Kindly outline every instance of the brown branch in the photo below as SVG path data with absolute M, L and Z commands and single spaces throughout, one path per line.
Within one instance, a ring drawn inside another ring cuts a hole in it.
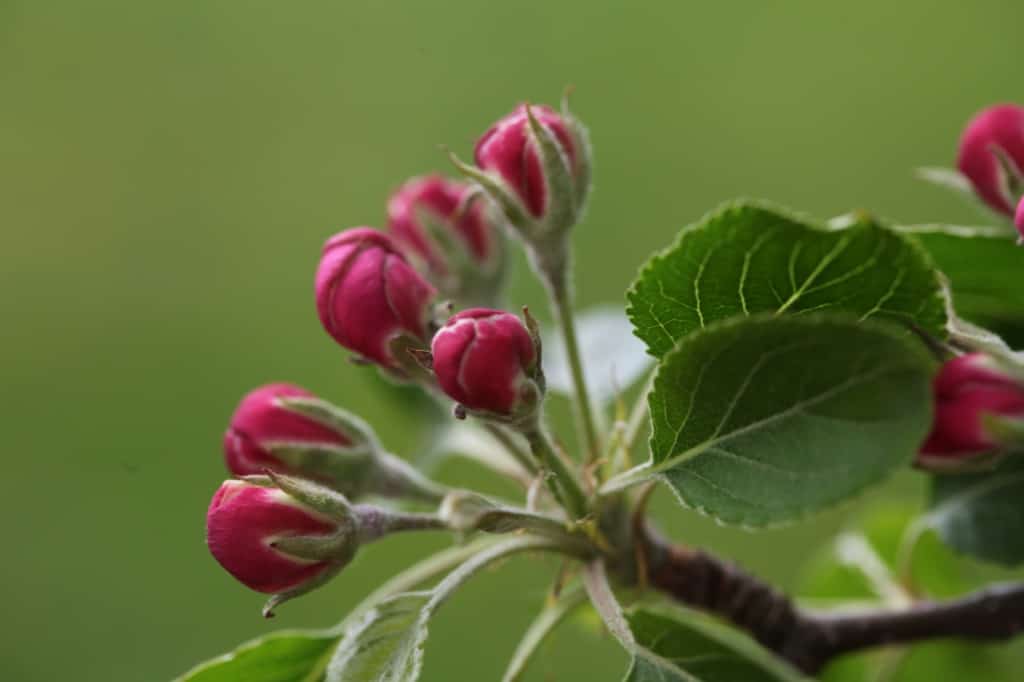
M 647 564 L 647 583 L 685 604 L 714 614 L 744 630 L 764 646 L 805 673 L 816 674 L 832 659 L 843 654 L 878 646 L 905 644 L 934 638 L 951 637 L 988 641 L 1007 639 L 1024 631 L 1024 583 L 995 585 L 952 600 L 937 602 L 923 601 L 901 610 L 883 608 L 836 614 L 815 612 L 800 608 L 787 596 L 761 580 L 730 563 L 701 551 L 670 544 L 647 529 L 641 537 Z

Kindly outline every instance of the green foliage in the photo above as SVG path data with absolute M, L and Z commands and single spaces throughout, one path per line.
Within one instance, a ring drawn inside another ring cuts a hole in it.
M 656 357 L 664 356 L 685 336 L 716 321 L 735 316 L 769 312 L 845 311 L 862 318 L 881 316 L 916 325 L 937 336 L 942 336 L 945 318 L 938 280 L 929 258 L 915 243 L 864 216 L 841 230 L 826 230 L 784 211 L 759 204 L 735 203 L 721 208 L 684 230 L 671 248 L 649 260 L 628 294 L 628 313 L 637 333 Z
M 958 551 L 981 559 L 1006 565 L 1019 565 L 1024 561 L 1024 461 L 1019 454 L 1010 456 L 994 471 L 970 474 L 936 476 L 933 481 L 931 507 L 926 519 L 949 545 Z
M 348 632 L 338 648 L 338 654 L 331 663 L 328 680 L 339 682 L 405 682 L 417 679 L 422 665 L 423 645 L 427 636 L 427 622 L 433 610 L 432 593 L 425 591 L 397 595 L 380 603 Z
M 772 659 L 771 656 L 737 633 L 713 625 L 704 617 L 692 612 L 679 609 L 671 612 L 637 607 L 626 616 L 638 648 L 626 677 L 626 682 L 737 682 L 780 682 L 800 679 L 799 675 Z
M 809 565 L 803 577 L 799 593 L 811 606 L 847 608 L 851 605 L 899 607 L 919 598 L 948 598 L 962 594 L 974 587 L 961 561 L 921 522 L 927 518 L 918 516 L 911 507 L 888 503 L 868 510 L 821 552 Z M 822 682 L 871 682 L 882 679 L 892 682 L 931 682 L 936 679 L 1006 681 L 1017 679 L 1015 659 L 1006 647 L 984 646 L 953 641 L 940 641 L 844 656 L 827 667 L 821 676 Z
M 718 323 L 688 336 L 662 361 L 650 400 L 653 428 L 651 462 L 610 485 L 623 484 L 657 476 L 667 482 L 685 505 L 702 511 L 725 523 L 762 526 L 792 521 L 849 498 L 909 462 L 928 429 L 931 416 L 929 386 L 932 363 L 915 341 L 879 323 L 860 323 L 845 317 L 819 316 L 759 316 Z
M 320 682 L 334 647 L 338 641 L 338 633 L 326 631 L 281 631 L 247 642 L 228 654 L 200 665 L 177 679 L 177 682 Z
M 951 281 L 955 308 L 961 316 L 973 322 L 988 325 L 1018 327 L 1024 323 L 1024 290 L 1019 285 L 1020 275 L 1024 268 L 1024 250 L 1015 247 L 1016 234 L 1008 228 L 962 227 L 942 225 L 928 225 L 902 228 L 905 233 L 912 234 L 933 257 L 938 267 Z

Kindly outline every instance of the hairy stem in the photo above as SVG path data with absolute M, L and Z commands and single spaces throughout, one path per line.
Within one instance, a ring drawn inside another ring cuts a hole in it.
M 570 367 L 575 393 L 574 405 L 587 448 L 587 463 L 594 462 L 600 451 L 600 447 L 591 403 L 586 383 L 579 349 L 569 288 L 566 286 L 554 291 L 557 315 L 562 332 Z
M 537 468 L 535 463 L 528 452 L 519 446 L 505 427 L 484 421 L 484 427 L 529 474 L 537 474 Z
M 942 637 L 955 637 L 984 641 L 1008 639 L 1024 631 L 1024 583 L 991 586 L 956 599 L 938 602 L 922 601 L 904 609 L 883 608 L 842 613 L 821 613 L 800 608 L 790 598 L 758 578 L 723 560 L 700 551 L 670 544 L 645 529 L 640 539 L 646 559 L 646 582 L 680 602 L 715 614 L 747 632 L 764 646 L 805 673 L 815 674 L 834 658 L 847 653 L 880 646 L 905 644 Z
M 576 478 L 555 450 L 543 426 L 538 423 L 523 432 L 538 462 L 553 475 L 554 479 L 551 483 L 552 492 L 560 502 L 574 518 L 581 518 L 587 514 L 587 503 L 586 498 Z

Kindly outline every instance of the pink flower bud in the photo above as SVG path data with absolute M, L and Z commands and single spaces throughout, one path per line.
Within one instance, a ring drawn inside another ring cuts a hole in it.
M 435 222 L 463 244 L 473 259 L 480 263 L 485 263 L 494 256 L 495 246 L 494 226 L 489 224 L 482 202 L 472 202 L 467 206 L 463 203 L 473 188 L 463 183 L 450 181 L 436 175 L 410 179 L 392 195 L 388 203 L 389 226 L 396 239 L 424 259 L 431 269 L 445 275 L 450 269 L 445 254 L 439 251 L 422 219 L 425 217 Z M 460 209 L 463 213 L 455 220 Z
M 391 369 L 400 369 L 406 358 L 397 359 L 392 351 L 392 343 L 401 337 L 409 337 L 425 346 L 428 336 L 428 326 L 435 289 L 410 266 L 391 239 L 379 231 L 363 227 L 344 231 L 329 239 L 324 247 L 315 282 L 317 309 L 324 328 L 341 345 L 369 360 Z
M 1010 104 L 991 106 L 977 114 L 968 124 L 961 139 L 957 165 L 962 173 L 969 179 L 978 195 L 992 208 L 1007 215 L 1012 215 L 1019 194 L 1024 188 L 1019 186 L 1024 165 L 1024 107 Z M 1008 173 L 1007 165 L 1012 165 Z
M 351 552 L 339 551 L 337 557 L 325 556 L 319 559 L 297 556 L 282 549 L 281 545 L 300 545 L 308 541 L 329 544 L 350 531 L 346 525 L 298 501 L 280 489 L 260 486 L 237 480 L 228 480 L 223 483 L 212 499 L 207 516 L 207 544 L 215 559 L 233 576 L 251 589 L 266 593 L 281 593 L 294 592 L 319 581 L 351 557 Z
M 1017 208 L 1015 218 L 1015 226 L 1022 239 L 1024 239 L 1024 196 L 1022 196 Z
M 516 315 L 497 310 L 477 308 L 464 311 L 452 317 L 435 336 L 432 345 L 433 365 L 439 384 L 446 394 L 466 408 L 506 417 L 522 416 L 521 412 L 534 410 L 541 391 L 542 378 L 539 366 L 539 349 L 533 336 Z
M 1000 437 L 985 426 L 984 415 L 1004 417 L 1024 417 L 1024 388 L 1012 377 L 1002 372 L 990 357 L 980 353 L 972 353 L 955 358 L 944 364 L 933 382 L 935 412 L 932 430 L 921 449 L 917 463 L 925 465 L 935 458 L 956 460 L 981 455 L 1005 445 Z
M 264 385 L 248 393 L 237 407 L 224 438 L 224 452 L 228 469 L 237 476 L 256 475 L 261 474 L 267 469 L 289 473 L 299 473 L 272 454 L 271 450 L 275 444 L 297 444 L 309 446 L 348 446 L 353 443 L 345 435 L 281 405 L 278 399 L 291 397 L 314 398 L 312 394 L 300 387 L 283 383 Z
M 548 209 L 548 191 L 549 183 L 545 178 L 541 157 L 535 144 L 531 137 L 526 105 L 520 105 L 511 113 L 494 124 L 478 141 L 475 148 L 475 161 L 482 170 L 496 174 L 515 192 L 534 218 L 542 218 Z M 532 106 L 531 110 L 539 123 L 552 134 L 557 142 L 571 175 L 578 177 L 580 173 L 577 145 L 566 121 L 551 109 L 544 106 Z

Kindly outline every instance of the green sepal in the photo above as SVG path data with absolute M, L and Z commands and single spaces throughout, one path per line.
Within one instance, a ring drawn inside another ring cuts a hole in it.
M 352 507 L 343 495 L 332 489 L 305 479 L 274 472 L 269 470 L 266 475 L 274 485 L 294 499 L 340 523 L 348 524 L 353 530 L 357 525 L 357 519 Z

